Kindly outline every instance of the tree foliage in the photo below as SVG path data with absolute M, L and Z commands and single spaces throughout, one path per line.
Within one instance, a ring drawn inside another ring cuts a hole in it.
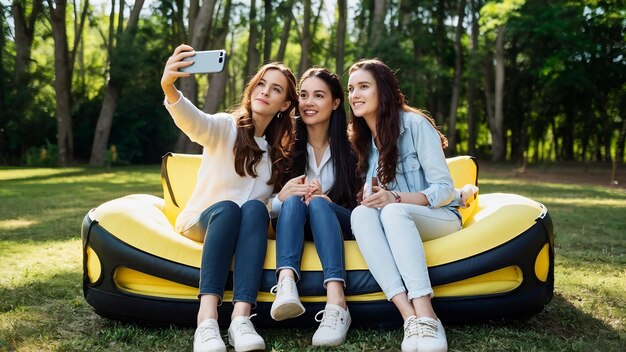
M 50 164 L 58 144 L 59 94 L 51 86 L 63 71 L 70 74 L 68 89 L 71 139 L 74 149 L 66 160 L 89 161 L 99 116 L 107 104 L 107 90 L 118 82 L 124 86 L 113 109 L 108 138 L 103 141 L 105 163 L 156 163 L 165 152 L 182 148 L 180 134 L 163 107 L 159 79 L 166 59 L 177 44 L 195 42 L 196 49 L 226 48 L 230 57 L 223 75 L 200 75 L 181 84 L 181 89 L 206 112 L 228 109 L 236 103 L 251 72 L 267 60 L 282 60 L 297 73 L 312 65 L 325 66 L 338 72 L 346 82 L 345 70 L 358 59 L 377 56 L 396 71 L 408 104 L 428 111 L 451 138 L 456 154 L 471 152 L 477 156 L 524 163 L 556 160 L 624 162 L 626 90 L 626 11 L 621 0 L 577 0 L 561 2 L 532 0 L 371 0 L 330 2 L 321 0 L 206 1 L 158 0 L 144 6 L 132 36 L 122 35 L 129 21 L 132 2 L 112 9 L 108 3 L 23 0 L 0 3 L 0 164 Z M 54 39 L 60 22 L 50 25 L 56 3 L 67 6 L 64 22 L 69 54 L 66 70 L 54 66 Z

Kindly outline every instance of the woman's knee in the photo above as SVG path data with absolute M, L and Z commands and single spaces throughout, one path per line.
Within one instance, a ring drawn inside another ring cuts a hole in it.
M 249 200 L 244 203 L 241 207 L 242 216 L 243 215 L 264 214 L 269 213 L 265 204 L 259 200 L 253 199 L 254 200 Z
M 306 204 L 302 200 L 300 196 L 299 196 L 293 195 L 295 196 L 289 196 L 283 203 L 281 208 L 281 212 L 299 209 L 303 209 L 306 208 Z
M 363 205 L 359 205 L 353 210 L 350 217 L 352 225 L 360 223 L 369 219 L 378 218 L 379 215 L 377 209 L 368 207 Z
M 314 197 L 310 199 L 308 207 L 310 212 L 316 211 L 319 209 L 330 209 L 330 203 L 325 199 L 321 197 Z
M 379 214 L 377 209 L 364 206 L 360 205 L 355 208 L 351 213 L 350 220 L 352 232 L 358 241 L 359 236 L 365 234 L 369 233 L 374 227 L 380 227 Z
M 209 221 L 214 221 L 216 218 L 216 216 L 223 217 L 227 218 L 227 221 L 235 223 L 239 223 L 241 217 L 240 213 L 240 208 L 237 203 L 229 200 L 225 200 L 214 204 L 212 207 L 214 207 L 214 211 L 212 213 Z
M 269 215 L 268 210 L 265 204 L 258 200 L 249 200 L 242 205 L 241 210 L 241 217 L 242 221 L 251 221 L 255 223 L 263 223 L 266 227 L 269 220 Z
M 388 220 L 397 219 L 397 217 L 404 217 L 409 215 L 405 210 L 402 204 L 394 203 L 390 203 L 383 207 L 380 212 L 380 218 L 383 223 Z

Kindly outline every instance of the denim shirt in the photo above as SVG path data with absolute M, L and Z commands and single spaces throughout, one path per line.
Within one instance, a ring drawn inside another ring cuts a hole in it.
M 441 144 L 439 134 L 427 119 L 414 112 L 402 111 L 400 115 L 401 120 L 399 138 L 397 144 L 399 155 L 395 179 L 390 184 L 386 185 L 386 189 L 401 192 L 422 192 L 429 201 L 429 207 L 434 208 L 444 207 L 448 208 L 460 217 L 458 210 L 459 203 L 455 196 L 454 186 Z M 368 162 L 367 181 L 377 175 L 379 152 L 372 138 L 372 146 Z

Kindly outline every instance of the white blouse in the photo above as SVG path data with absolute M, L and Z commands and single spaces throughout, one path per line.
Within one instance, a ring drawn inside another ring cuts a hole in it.
M 334 166 L 331 159 L 331 155 L 330 146 L 327 146 L 325 150 L 319 165 L 317 165 L 313 147 L 307 142 L 307 160 L 308 162 L 305 169 L 306 180 L 309 182 L 314 179 L 318 179 L 322 187 L 322 193 L 327 193 L 334 183 Z M 283 203 L 276 195 L 274 195 L 271 204 L 271 217 L 278 217 Z

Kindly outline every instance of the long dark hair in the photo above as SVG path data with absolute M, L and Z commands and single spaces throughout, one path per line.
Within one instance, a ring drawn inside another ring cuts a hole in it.
M 275 185 L 275 189 L 280 186 L 281 176 L 289 169 L 289 160 L 288 149 L 292 141 L 292 127 L 291 116 L 293 111 L 297 108 L 298 100 L 295 77 L 288 67 L 280 63 L 268 63 L 260 68 L 254 76 L 250 79 L 242 96 L 241 104 L 233 113 L 236 119 L 237 133 L 234 149 L 235 157 L 235 170 L 239 176 L 249 175 L 253 177 L 257 176 L 255 168 L 262 158 L 263 151 L 259 147 L 254 139 L 255 128 L 252 117 L 251 102 L 252 91 L 263 77 L 268 70 L 278 70 L 286 77 L 288 84 L 286 88 L 286 98 L 291 104 L 285 111 L 277 113 L 266 128 L 264 134 L 270 148 L 270 158 L 272 162 L 271 175 L 270 180 L 266 183 Z
M 333 101 L 339 99 L 339 105 L 331 114 L 329 128 L 329 142 L 332 162 L 334 167 L 334 185 L 324 193 L 335 203 L 350 209 L 356 207 L 356 192 L 360 187 L 360 183 L 355 171 L 356 159 L 351 151 L 347 133 L 347 118 L 344 108 L 344 94 L 339 77 L 325 68 L 309 68 L 299 80 L 299 87 L 308 78 L 315 77 L 323 80 L 330 90 Z M 293 149 L 291 178 L 304 174 L 308 160 L 307 146 L 308 134 L 305 124 L 298 115 L 296 121 L 296 136 Z
M 376 126 L 377 139 L 380 146 L 378 164 L 378 179 L 382 185 L 387 185 L 395 179 L 399 153 L 397 144 L 400 133 L 400 111 L 410 111 L 415 112 L 423 118 L 427 119 L 440 135 L 442 149 L 446 148 L 448 143 L 446 137 L 440 132 L 432 118 L 425 112 L 407 105 L 403 94 L 400 89 L 398 81 L 394 73 L 388 66 L 378 59 L 365 59 L 353 64 L 349 70 L 349 75 L 360 69 L 366 70 L 371 73 L 375 80 L 378 98 L 378 108 Z M 351 143 L 357 158 L 357 172 L 362 175 L 367 171 L 369 153 L 370 155 L 372 133 L 368 127 L 363 117 L 355 116 L 351 106 L 350 111 L 352 119 L 349 130 Z

